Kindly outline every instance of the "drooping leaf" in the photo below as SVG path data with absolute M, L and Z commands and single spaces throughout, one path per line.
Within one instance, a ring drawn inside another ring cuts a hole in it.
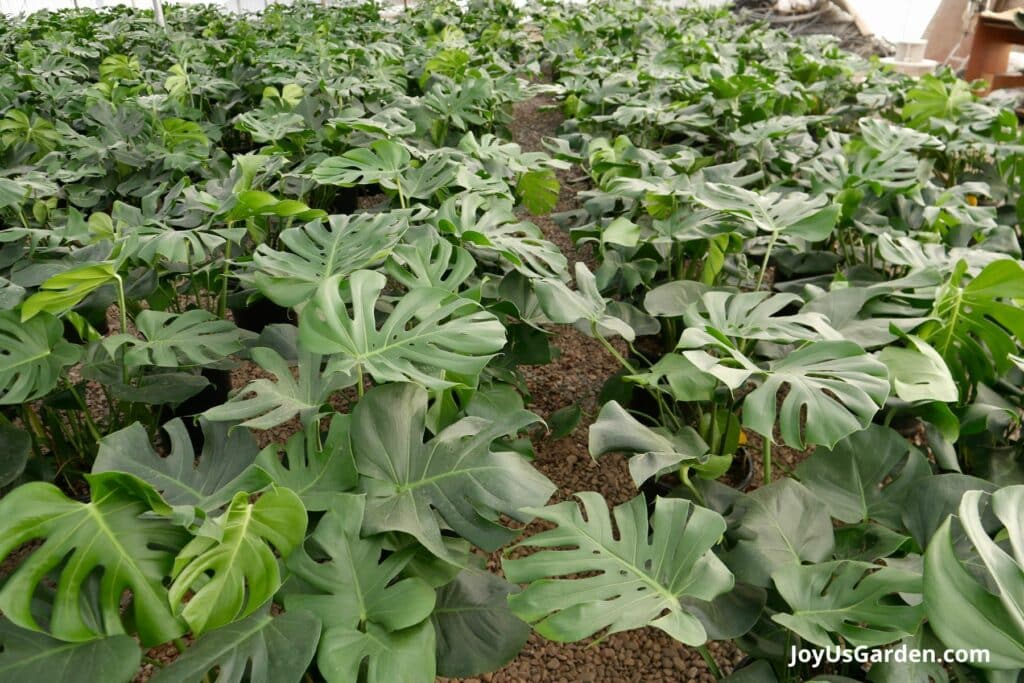
M 772 572 L 779 567 L 801 564 L 805 562 L 821 562 L 830 556 L 834 546 L 834 534 L 826 505 L 806 488 L 793 479 L 781 479 L 745 495 L 737 504 L 739 521 L 729 534 L 737 539 L 735 546 L 723 556 L 726 563 L 739 580 L 758 586 L 768 586 Z
M 842 560 L 803 566 L 789 565 L 776 569 L 772 574 L 775 586 L 793 612 L 773 614 L 772 619 L 819 647 L 834 647 L 839 639 L 853 646 L 874 647 L 894 642 L 915 633 L 924 619 L 923 605 L 907 605 L 898 594 L 922 592 L 921 575 L 892 567 L 881 567 L 872 563 Z
M 508 596 L 518 591 L 517 587 L 490 573 L 476 570 L 466 570 L 437 592 L 437 605 L 431 616 L 437 643 L 437 675 L 452 677 L 468 677 L 499 669 L 517 655 L 527 641 L 530 631 L 529 625 L 514 615 L 508 606 Z
M 841 441 L 832 449 L 818 447 L 810 457 L 798 465 L 795 474 L 807 488 L 826 504 L 832 517 L 850 524 L 872 520 L 882 523 L 892 529 L 901 529 L 904 499 L 913 492 L 919 480 L 931 476 L 931 469 L 925 457 L 895 430 L 878 425 L 871 425 L 866 429 L 852 434 Z
M 768 292 L 753 292 L 731 293 L 719 291 L 710 291 L 703 294 L 699 302 L 689 307 L 683 315 L 686 326 L 702 329 L 709 327 L 732 339 L 752 340 L 788 343 L 818 339 L 839 339 L 839 334 L 833 330 L 824 316 L 818 313 L 800 313 L 789 315 L 777 315 L 786 307 L 802 301 L 799 297 L 791 294 L 772 294 Z
M 198 639 L 180 656 L 167 666 L 157 671 L 151 679 L 152 683 L 194 683 L 216 670 L 216 682 L 221 683 L 298 683 L 303 677 L 314 656 L 321 632 L 320 622 L 315 616 L 303 611 L 289 611 L 276 617 L 270 615 L 269 603 L 263 608 L 244 618 L 208 632 Z
M 172 368 L 187 366 L 201 366 L 214 364 L 241 350 L 244 332 L 228 320 L 224 320 L 205 310 L 195 309 L 180 314 L 149 310 L 141 311 L 133 321 L 145 340 L 126 334 L 120 334 L 105 338 L 103 345 L 113 357 L 119 348 L 126 347 L 124 362 L 131 367 L 149 365 Z
M 417 625 L 400 631 L 388 632 L 376 624 L 369 624 L 365 631 L 340 627 L 327 630 L 322 636 L 317 659 L 318 668 L 328 683 L 348 683 L 357 680 L 365 660 L 366 664 L 365 683 L 430 683 L 436 679 L 434 666 L 435 634 L 429 620 Z
M 961 499 L 958 512 L 960 525 L 981 560 L 974 573 L 968 570 L 955 550 L 952 518 L 947 518 L 931 540 L 924 557 L 924 602 L 930 626 L 948 648 L 983 649 L 989 652 L 989 661 L 975 664 L 986 669 L 1024 669 L 1024 485 L 1005 487 L 991 494 L 978 490 L 967 491 Z M 990 533 L 983 522 L 981 504 L 987 500 L 1006 540 L 1001 542 Z M 979 583 L 978 576 L 983 576 L 987 585 Z
M 889 368 L 894 394 L 904 401 L 911 402 L 925 401 L 956 402 L 959 397 L 959 390 L 945 362 L 932 346 L 923 340 L 913 335 L 907 335 L 908 346 L 904 348 L 892 345 L 884 347 L 877 358 Z
M 199 634 L 249 616 L 274 595 L 280 585 L 280 572 L 274 550 L 285 558 L 302 542 L 306 526 L 306 511 L 297 495 L 288 489 L 274 488 L 260 496 L 256 503 L 249 503 L 249 493 L 242 492 L 235 495 L 223 515 L 212 520 L 217 537 L 208 529 L 181 549 L 174 561 L 169 597 L 172 605 L 180 605 L 187 594 L 193 595 L 179 610 L 194 634 Z
M 91 503 L 72 501 L 53 485 L 37 482 L 18 487 L 0 499 L 0 558 L 5 558 L 25 542 L 43 538 L 43 542 L 18 567 L 0 589 L 0 607 L 7 618 L 22 628 L 43 631 L 31 608 L 32 597 L 51 571 L 60 568 L 54 602 L 46 631 L 61 640 L 76 642 L 125 633 L 129 617 L 144 646 L 153 646 L 180 636 L 186 628 L 173 614 L 163 582 L 171 571 L 175 550 L 183 546 L 188 535 L 165 517 L 146 515 L 154 509 L 164 514 L 170 511 L 153 488 L 137 478 L 119 473 L 87 474 L 92 496 Z M 88 592 L 85 585 L 91 573 L 101 571 L 99 593 Z M 127 610 L 122 611 L 121 598 L 125 590 L 130 590 L 133 597 Z
M 403 383 L 378 386 L 366 394 L 353 410 L 352 443 L 362 488 L 368 493 L 364 533 L 401 531 L 416 537 L 428 550 L 441 558 L 451 557 L 441 538 L 441 521 L 473 544 L 491 552 L 514 538 L 519 533 L 504 526 L 496 519 L 500 513 L 524 522 L 531 518 L 521 509 L 546 502 L 555 486 L 519 455 L 505 450 L 491 451 L 491 444 L 496 438 L 515 433 L 538 418 L 525 410 L 513 411 L 494 421 L 470 416 L 452 424 L 427 442 L 423 440 L 427 407 L 427 392 L 416 385 Z
M 598 333 L 605 337 L 620 336 L 631 342 L 635 339 L 637 333 L 631 325 L 608 310 L 610 302 L 600 294 L 594 276 L 583 262 L 577 262 L 575 271 L 577 290 L 571 289 L 558 278 L 546 278 L 538 280 L 534 283 L 535 293 L 546 316 L 553 322 L 565 324 L 573 324 L 583 333 L 593 336 L 595 328 Z
M 680 601 L 686 596 L 708 601 L 733 588 L 733 575 L 711 550 L 725 530 L 725 521 L 716 513 L 681 499 L 658 498 L 652 520 L 653 534 L 649 536 L 645 499 L 641 495 L 613 509 L 616 537 L 606 502 L 598 493 L 587 492 L 576 494 L 584 508 L 572 501 L 527 511 L 558 526 L 528 538 L 523 545 L 557 550 L 542 550 L 522 559 L 504 559 L 503 567 L 507 577 L 516 583 L 530 583 L 522 592 L 508 598 L 513 611 L 545 637 L 558 642 L 578 641 L 606 628 L 610 634 L 652 625 L 687 645 L 702 645 L 708 637 L 699 619 L 688 611 Z M 592 577 L 577 579 L 559 578 L 571 573 L 596 572 Z
M 516 193 L 523 205 L 533 216 L 541 216 L 550 213 L 558 203 L 560 185 L 553 169 L 531 170 L 520 176 L 516 186 Z
M 385 275 L 370 271 L 356 271 L 349 280 L 352 304 L 351 315 L 340 290 L 341 280 L 335 275 L 320 287 L 300 320 L 300 340 L 311 351 L 331 356 L 328 366 L 328 372 L 349 373 L 360 367 L 379 382 L 416 381 L 434 390 L 453 386 L 457 383 L 444 378 L 445 371 L 464 376 L 475 376 L 505 344 L 504 328 L 497 319 L 474 302 L 456 297 L 443 289 L 419 288 L 409 291 L 395 305 L 389 316 L 378 326 L 374 312 L 386 282 Z
M 21 321 L 28 321 L 43 312 L 58 315 L 65 313 L 83 301 L 89 294 L 114 281 L 119 277 L 114 263 L 95 263 L 73 268 L 50 277 L 40 285 L 40 290 L 24 301 L 21 307 Z
M 10 424 L 0 424 L 0 441 L 3 445 L 0 455 L 0 488 L 7 486 L 18 478 L 24 470 L 31 452 L 32 440 L 29 433 Z
M 11 681 L 64 681 L 71 674 L 79 683 L 128 683 L 135 675 L 141 659 L 141 651 L 137 642 L 129 636 L 117 635 L 95 640 L 68 643 L 38 632 L 21 628 L 4 619 L 0 623 L 0 679 Z
M 52 390 L 59 380 L 65 367 L 77 362 L 80 350 L 63 339 L 63 329 L 59 320 L 50 314 L 40 314 L 23 323 L 15 311 L 0 311 L 0 404 L 15 405 L 40 397 Z
M 693 428 L 685 427 L 674 434 L 663 428 L 652 429 L 640 423 L 615 401 L 610 401 L 603 406 L 597 419 L 591 426 L 589 432 L 589 450 L 592 457 L 597 458 L 608 453 L 617 452 L 631 453 L 628 464 L 632 479 L 638 487 L 661 471 L 684 463 L 702 461 L 710 449 Z

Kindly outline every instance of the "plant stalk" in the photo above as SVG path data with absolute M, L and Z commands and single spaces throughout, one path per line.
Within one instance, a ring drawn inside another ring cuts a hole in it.
M 763 437 L 763 447 L 762 451 L 764 472 L 763 481 L 763 485 L 767 485 L 771 483 L 772 479 L 772 441 L 770 436 Z
M 700 645 L 697 649 L 707 665 L 710 671 L 716 680 L 721 680 L 723 675 L 721 670 L 713 656 L 708 649 L 706 645 Z

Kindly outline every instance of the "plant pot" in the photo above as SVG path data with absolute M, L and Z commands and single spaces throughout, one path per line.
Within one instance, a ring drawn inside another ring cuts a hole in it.
M 294 324 L 296 319 L 292 310 L 278 305 L 267 299 L 262 297 L 247 303 L 241 300 L 238 304 L 230 306 L 234 322 L 239 328 L 258 333 L 262 331 L 266 326 L 274 324 Z
M 165 423 L 174 419 L 180 418 L 189 434 L 195 453 L 201 452 L 204 443 L 204 439 L 201 428 L 195 417 L 209 409 L 221 405 L 227 401 L 232 387 L 230 370 L 224 370 L 207 368 L 201 371 L 201 375 L 211 383 L 198 393 L 176 406 L 164 406 L 161 412 L 161 423 Z

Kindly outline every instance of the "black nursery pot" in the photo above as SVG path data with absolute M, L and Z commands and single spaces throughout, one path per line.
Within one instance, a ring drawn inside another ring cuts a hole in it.
M 229 306 L 234 322 L 239 328 L 258 333 L 262 331 L 266 326 L 274 324 L 289 324 L 295 322 L 295 317 L 291 309 L 280 306 L 265 298 L 259 298 L 250 302 L 246 303 L 244 297 L 240 296 L 238 301 Z
M 211 383 L 201 391 L 175 407 L 165 406 L 161 412 L 161 423 L 165 423 L 177 418 L 181 419 L 187 430 L 195 452 L 199 454 L 204 444 L 204 438 L 199 424 L 195 417 L 203 412 L 226 402 L 232 387 L 231 380 L 231 374 L 229 370 L 210 369 L 203 369 L 200 374 Z

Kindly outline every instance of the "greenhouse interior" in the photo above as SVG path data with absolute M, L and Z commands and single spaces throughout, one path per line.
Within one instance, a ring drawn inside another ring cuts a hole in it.
M 0 16 L 0 683 L 841 683 L 1024 682 L 1024 0 L 373 0 L 174 2 L 159 0 L 2 0 Z

